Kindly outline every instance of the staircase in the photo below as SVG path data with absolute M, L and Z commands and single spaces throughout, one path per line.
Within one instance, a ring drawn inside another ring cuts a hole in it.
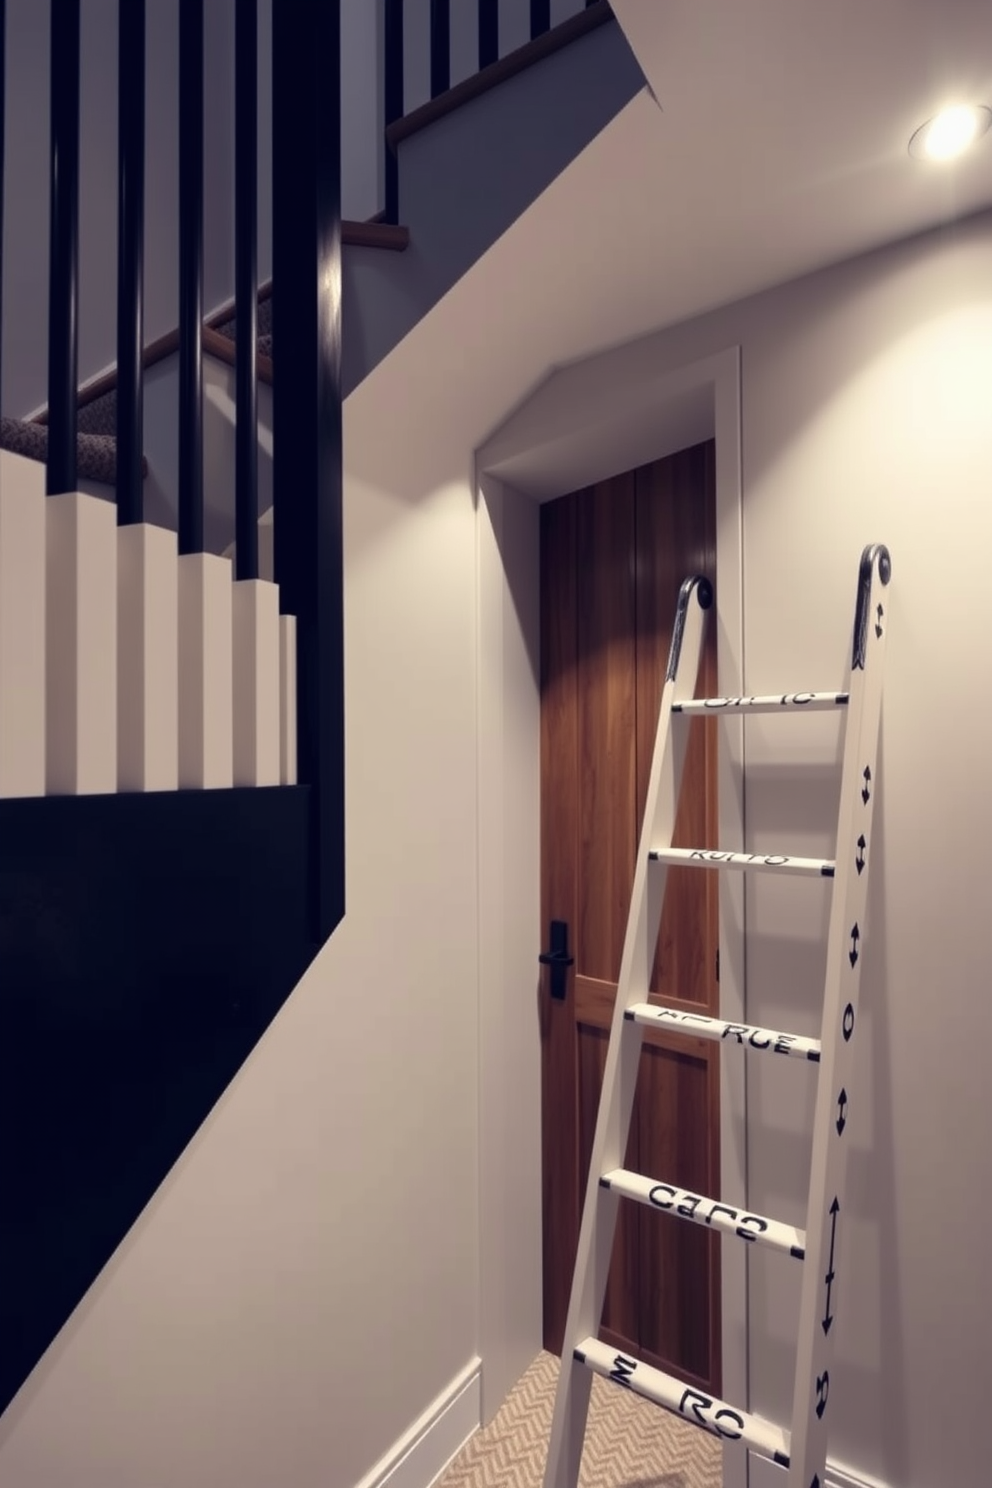
M 299 981 L 328 934 L 326 852 L 344 859 L 343 724 L 311 688 L 339 596 L 306 566 L 315 552 L 299 513 L 271 496 L 260 464 L 255 512 L 263 512 L 258 576 L 238 577 L 234 477 L 236 337 L 232 302 L 200 321 L 204 359 L 231 396 L 204 404 L 204 443 L 215 437 L 230 454 L 226 490 L 203 492 L 224 516 L 191 548 L 181 449 L 146 417 L 144 486 L 156 492 L 155 520 L 118 525 L 113 507 L 120 397 L 116 372 L 81 388 L 75 422 L 78 489 L 45 496 L 60 417 L 4 418 L 0 432 L 0 1148 L 0 1176 L 14 1220 L 0 1234 L 0 1410 L 6 1408 Z M 397 161 L 399 222 L 343 223 L 341 396 L 352 390 L 634 94 L 644 81 L 604 1 L 600 1 L 390 125 L 390 149 Z M 146 386 L 183 393 L 183 342 L 179 330 L 145 348 Z M 283 294 L 282 397 L 313 382 L 298 357 L 301 333 L 291 294 Z M 280 404 L 273 355 L 272 294 L 259 293 L 257 377 Z M 276 587 L 270 565 L 276 521 L 291 558 Z M 269 410 L 260 399 L 261 450 L 265 451 Z M 298 492 L 308 522 L 313 500 Z M 56 0 L 55 20 L 74 2 Z

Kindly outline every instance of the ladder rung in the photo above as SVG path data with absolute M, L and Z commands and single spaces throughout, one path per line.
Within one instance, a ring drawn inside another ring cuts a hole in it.
M 574 1349 L 574 1358 L 598 1374 L 683 1417 L 691 1423 L 722 1439 L 739 1441 L 782 1466 L 789 1467 L 789 1433 L 769 1422 L 733 1407 L 657 1369 L 630 1358 L 593 1337 L 587 1337 Z
M 651 861 L 695 867 L 730 868 L 743 870 L 777 872 L 788 874 L 833 878 L 836 864 L 833 860 L 810 859 L 785 855 L 765 855 L 730 852 L 719 850 L 669 848 L 651 850 L 649 856 Z
M 679 1029 L 687 1034 L 715 1041 L 730 1041 L 757 1051 L 802 1058 L 819 1063 L 821 1047 L 819 1040 L 760 1027 L 733 1022 L 669 1008 L 661 1005 L 644 1003 L 634 1005 L 624 1012 L 625 1019 L 646 1026 L 659 1026 Z
M 755 1242 L 801 1260 L 805 1257 L 805 1232 L 782 1222 L 735 1208 L 720 1202 L 621 1168 L 610 1171 L 599 1178 L 600 1186 L 641 1203 L 695 1223 L 730 1233 L 747 1242 Z
M 780 713 L 783 709 L 810 712 L 831 710 L 846 706 L 850 695 L 846 692 L 800 692 L 790 694 L 741 697 L 722 697 L 699 699 L 673 703 L 671 712 L 695 715 L 717 713 L 740 715 L 749 714 Z

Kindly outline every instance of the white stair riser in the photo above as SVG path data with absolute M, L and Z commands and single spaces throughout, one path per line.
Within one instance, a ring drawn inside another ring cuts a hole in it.
M 178 560 L 175 534 L 145 523 L 118 528 L 118 790 L 123 791 L 169 791 L 178 787 Z
M 298 780 L 297 745 L 297 624 L 295 616 L 281 615 L 280 623 L 280 783 L 284 785 L 296 785 Z
M 228 559 L 202 553 L 179 556 L 179 613 L 178 636 L 179 678 L 179 786 L 184 789 L 229 788 L 233 783 L 233 661 L 231 564 Z
M 0 451 L 0 797 L 131 792 L 297 783 L 296 619 L 279 615 L 278 588 L 268 579 L 234 583 L 231 562 L 211 554 L 177 556 L 175 533 L 146 523 L 117 528 L 115 505 L 101 496 L 77 492 L 47 498 L 43 465 Z M 260 525 L 260 567 L 263 575 L 273 569 L 272 521 Z
M 32 463 L 5 452 L 0 453 L 0 797 L 39 796 L 45 794 L 46 624 L 46 511 L 43 481 L 38 479 Z
M 280 784 L 280 635 L 277 587 L 263 580 L 235 581 L 232 587 L 233 659 L 233 781 L 236 786 L 269 786 Z
M 75 493 L 46 498 L 46 788 L 48 794 L 114 793 L 117 788 L 117 536 L 115 508 L 108 503 Z

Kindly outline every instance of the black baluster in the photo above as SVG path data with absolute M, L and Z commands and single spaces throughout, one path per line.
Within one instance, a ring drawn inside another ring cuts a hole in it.
M 450 88 L 450 0 L 430 0 L 430 63 L 431 95 L 433 99 Z
M 235 507 L 236 579 L 258 578 L 257 475 L 258 469 L 257 396 L 257 0 L 238 0 L 236 19 L 235 182 L 236 286 L 236 490 Z
M 550 0 L 530 0 L 530 24 L 531 40 L 550 30 Z
M 180 0 L 179 23 L 179 333 L 179 516 L 178 549 L 181 555 L 203 551 L 202 312 L 203 213 L 203 0 Z
M 499 17 L 499 0 L 478 0 L 478 46 L 479 66 L 481 70 L 497 61 L 499 57 L 498 23 Z
M 49 495 L 71 492 L 77 488 L 77 430 L 78 219 L 80 0 L 51 0 L 50 136 L 51 168 L 48 369 L 49 435 L 46 488 Z
M 143 521 L 143 255 L 145 148 L 145 55 L 146 47 L 145 0 L 121 0 L 119 7 L 118 88 L 118 232 L 117 339 L 117 457 L 116 476 L 117 518 L 120 526 Z
M 279 0 L 273 7 L 273 307 L 278 329 L 278 372 L 274 382 L 274 482 L 276 575 L 282 612 L 297 615 L 298 779 L 311 790 L 315 934 L 323 942 L 344 913 L 344 731 L 342 507 L 340 119 L 340 0 Z
M 403 116 L 404 102 L 404 63 L 403 0 L 384 0 L 384 127 L 388 129 L 389 125 Z M 387 142 L 384 148 L 384 171 L 385 221 L 394 224 L 398 222 L 398 176 L 396 155 Z

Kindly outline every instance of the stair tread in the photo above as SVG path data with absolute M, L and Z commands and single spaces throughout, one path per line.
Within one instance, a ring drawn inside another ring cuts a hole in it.
M 573 1357 L 598 1374 L 681 1416 L 692 1424 L 724 1440 L 738 1441 L 784 1467 L 789 1465 L 790 1434 L 775 1424 L 730 1405 L 721 1399 L 709 1395 L 660 1370 L 636 1360 L 593 1337 L 587 1337 L 573 1350 Z
M 820 1062 L 821 1040 L 753 1025 L 739 1023 L 667 1007 L 661 1004 L 639 1003 L 625 1010 L 624 1019 L 646 1026 L 661 1027 L 714 1041 L 728 1041 L 755 1050 Z
M 833 878 L 835 870 L 835 861 L 800 857 L 781 854 L 753 854 L 715 849 L 687 848 L 650 849 L 650 861 L 697 867 L 728 868 Z
M 803 1230 L 766 1216 L 754 1213 L 623 1168 L 617 1168 L 603 1174 L 599 1180 L 602 1187 L 618 1193 L 650 1207 L 700 1225 L 725 1232 L 749 1243 L 756 1243 L 785 1253 L 796 1259 L 805 1259 L 806 1236 Z
M 82 430 L 77 433 L 77 467 L 79 478 L 113 486 L 116 482 L 117 444 L 113 435 Z M 0 448 L 42 462 L 47 461 L 48 447 L 48 425 L 35 422 L 4 417 L 0 421 Z M 144 473 L 147 477 L 147 460 L 144 461 Z

